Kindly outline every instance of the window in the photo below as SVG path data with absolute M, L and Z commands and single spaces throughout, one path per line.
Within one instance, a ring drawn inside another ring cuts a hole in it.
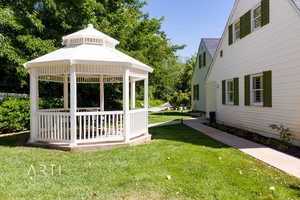
M 259 4 L 254 10 L 253 8 L 252 15 L 252 31 L 254 31 L 261 27 L 262 21 L 261 5 Z
M 220 52 L 220 56 L 222 59 L 223 55 L 223 50 L 221 50 Z
M 231 80 L 227 80 L 226 83 L 226 104 L 233 104 L 234 100 L 234 82 L 231 78 Z
M 251 77 L 251 104 L 253 105 L 262 106 L 263 104 L 263 74 L 256 74 Z
M 240 39 L 240 21 L 239 21 L 235 23 L 234 26 L 234 41 L 236 41 Z

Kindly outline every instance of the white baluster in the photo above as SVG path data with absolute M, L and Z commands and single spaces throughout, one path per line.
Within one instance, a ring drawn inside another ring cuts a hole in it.
M 87 118 L 88 116 L 88 139 L 90 139 L 91 138 L 90 133 L 91 130 L 90 127 L 91 129 L 90 125 L 91 127 L 90 121 L 90 117 L 92 116 L 88 115 Z
M 104 134 L 106 138 L 107 136 L 107 116 L 105 113 L 104 118 Z
M 97 114 L 96 117 L 96 138 L 100 137 L 99 136 L 99 114 Z
M 94 127 L 95 119 L 95 115 L 93 115 L 92 118 L 92 138 L 95 138 L 95 125 Z
M 115 126 L 116 128 L 115 123 L 115 114 L 113 114 L 112 117 L 112 134 L 115 135 L 116 135 L 115 132 Z
M 84 141 L 86 138 L 86 115 L 84 115 L 84 126 L 83 130 L 84 134 Z
M 78 116 L 79 118 L 79 137 L 81 141 L 83 139 L 82 132 L 82 116 Z

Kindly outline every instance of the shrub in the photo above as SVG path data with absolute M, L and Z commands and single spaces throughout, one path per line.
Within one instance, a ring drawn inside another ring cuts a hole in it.
M 0 108 L 0 133 L 5 133 L 15 131 L 20 131 L 24 130 L 29 129 L 30 123 L 30 105 L 29 100 L 21 99 L 9 98 L 1 103 Z
M 53 98 L 47 97 L 49 98 L 40 98 L 39 101 L 39 105 L 40 109 L 47 109 L 62 108 L 64 107 L 64 103 L 62 98 Z
M 277 144 L 278 148 L 282 149 L 286 149 L 288 148 L 288 144 L 290 143 L 292 139 L 292 135 L 289 128 L 285 128 L 284 125 L 279 125 L 273 124 L 269 126 L 271 127 L 271 128 L 279 133 L 280 139 L 282 142 L 282 143 L 278 145 Z
M 179 108 L 181 106 L 188 106 L 190 103 L 190 93 L 176 92 L 168 99 L 170 104 L 175 108 Z

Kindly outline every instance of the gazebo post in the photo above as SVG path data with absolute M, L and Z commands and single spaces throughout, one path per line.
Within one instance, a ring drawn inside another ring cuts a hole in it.
M 71 125 L 71 129 L 70 133 L 71 135 L 70 140 L 71 138 L 70 145 L 71 146 L 76 146 L 77 127 L 76 121 L 77 103 L 77 87 L 76 74 L 76 70 L 74 65 L 71 65 L 70 68 L 70 107 L 70 113 Z
M 135 89 L 135 83 L 136 83 L 133 79 L 131 82 L 131 109 L 135 109 L 136 105 Z
M 146 110 L 146 123 L 148 126 L 148 106 L 149 108 L 148 103 L 148 73 L 147 76 L 144 80 L 144 107 Z M 146 131 L 147 136 L 149 134 L 148 131 L 148 127 L 146 127 L 147 133 Z
M 104 107 L 105 103 L 104 100 L 105 102 L 104 97 L 104 84 L 103 75 L 100 80 L 100 110 L 103 111 L 104 111 Z
M 31 114 L 30 119 L 30 130 L 31 128 L 30 141 L 28 142 L 32 143 L 36 141 L 37 140 L 37 136 L 38 128 L 37 129 L 38 123 L 37 115 L 38 107 L 38 77 L 36 71 L 33 69 L 31 69 L 30 72 L 30 106 Z
M 124 132 L 125 142 L 128 142 L 129 140 L 129 123 L 130 125 L 129 118 L 129 69 L 125 69 L 123 75 L 123 102 L 124 120 L 124 124 L 123 128 Z
M 68 74 L 65 74 L 64 77 L 64 109 L 68 109 L 69 105 L 69 93 L 68 89 L 69 91 L 68 80 Z

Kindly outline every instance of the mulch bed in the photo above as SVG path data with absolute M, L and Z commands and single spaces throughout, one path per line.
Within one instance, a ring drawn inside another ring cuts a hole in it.
M 260 144 L 264 145 L 276 150 L 290 155 L 295 157 L 300 158 L 300 147 L 290 144 L 286 144 L 281 141 L 277 139 L 271 138 L 266 137 L 259 134 L 244 130 L 224 125 L 219 124 L 215 124 L 203 123 L 206 125 L 228 133 Z

